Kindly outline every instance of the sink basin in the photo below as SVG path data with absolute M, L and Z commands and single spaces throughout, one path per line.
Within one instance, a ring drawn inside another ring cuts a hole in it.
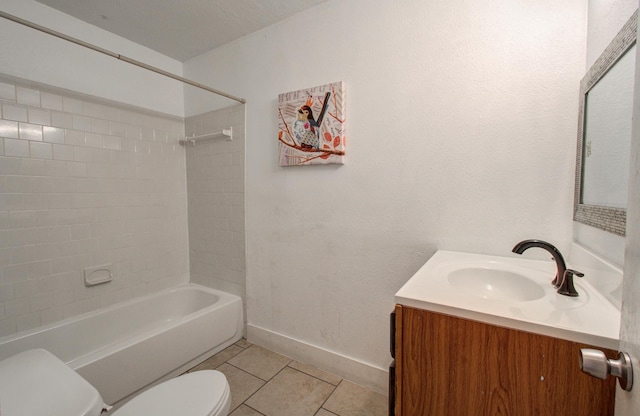
M 486 299 L 495 300 L 504 300 L 527 301 L 535 300 L 543 297 L 545 292 L 541 285 L 521 274 L 506 270 L 481 268 L 479 267 L 468 267 L 455 270 L 449 273 L 448 280 L 451 285 L 464 292 L 470 294 Z

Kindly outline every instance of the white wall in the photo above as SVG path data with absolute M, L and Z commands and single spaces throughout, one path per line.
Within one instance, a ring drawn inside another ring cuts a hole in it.
M 284 352 L 346 375 L 359 366 L 355 380 L 385 389 L 384 370 L 390 361 L 388 315 L 394 304 L 394 293 L 438 248 L 507 255 L 518 240 L 535 237 L 549 240 L 564 251 L 570 244 L 578 88 L 585 62 L 586 2 L 582 0 L 507 1 L 446 1 L 334 0 L 185 63 L 185 76 L 226 89 L 246 99 L 246 197 L 248 337 L 278 346 Z M 277 94 L 334 81 L 346 82 L 348 156 L 345 166 L 277 167 Z
M 0 73 L 75 91 L 177 116 L 184 116 L 183 84 L 131 65 L 3 18 L 0 19 Z M 160 68 L 182 76 L 182 63 L 105 31 L 31 0 L 0 0 L 0 10 L 13 15 L 106 49 Z
M 638 2 L 635 0 L 588 0 L 587 46 L 586 67 L 588 68 L 593 64 L 638 7 Z

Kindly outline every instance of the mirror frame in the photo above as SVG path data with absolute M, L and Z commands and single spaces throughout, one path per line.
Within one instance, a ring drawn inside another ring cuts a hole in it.
M 587 93 L 631 47 L 636 44 L 637 32 L 638 10 L 636 10 L 616 36 L 588 71 L 581 81 L 580 88 L 579 113 L 574 200 L 574 221 L 598 228 L 624 237 L 626 233 L 626 209 L 586 204 L 581 203 L 583 166 L 583 153 L 586 101 Z

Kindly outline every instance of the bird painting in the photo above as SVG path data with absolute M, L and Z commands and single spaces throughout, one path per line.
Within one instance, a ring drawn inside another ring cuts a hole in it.
M 316 164 L 344 163 L 344 93 L 341 81 L 316 87 L 280 94 L 278 98 L 279 129 L 278 138 L 280 145 L 280 166 L 286 166 Z

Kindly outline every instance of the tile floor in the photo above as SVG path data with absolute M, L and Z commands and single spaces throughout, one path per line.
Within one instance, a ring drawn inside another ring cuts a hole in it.
M 245 340 L 241 340 L 188 371 L 190 372 L 205 369 L 215 369 L 225 374 L 230 386 L 232 397 L 230 416 L 386 416 L 388 412 L 388 400 L 386 396 L 261 347 L 251 344 Z

